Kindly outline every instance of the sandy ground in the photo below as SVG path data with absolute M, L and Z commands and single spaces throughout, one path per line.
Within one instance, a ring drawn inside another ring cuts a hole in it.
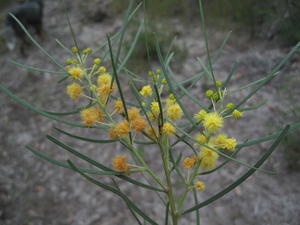
M 1 92 L 0 102 L 0 225 L 102 225 L 129 224 L 136 223 L 120 198 L 88 182 L 72 171 L 55 166 L 36 157 L 25 149 L 25 145 L 34 146 L 55 159 L 62 160 L 71 159 L 82 166 L 86 165 L 47 140 L 45 136 L 51 134 L 91 157 L 109 166 L 112 156 L 125 151 L 120 144 L 107 144 L 99 145 L 76 141 L 53 130 L 54 125 L 83 136 L 91 135 L 98 138 L 106 138 L 107 134 L 87 129 L 76 129 L 50 120 L 35 113 L 14 102 Z M 200 214 L 203 225 L 258 225 L 299 225 L 300 217 L 299 192 L 300 172 L 288 170 L 286 161 L 283 154 L 284 146 L 269 159 L 263 168 L 276 171 L 278 175 L 269 175 L 257 172 L 244 183 L 226 196 L 210 205 L 201 209 Z M 58 75 L 28 71 L 14 66 L 6 61 L 12 59 L 25 64 L 58 71 L 58 67 L 54 65 L 33 46 L 28 51 L 28 57 L 22 58 L 17 52 L 8 52 L 1 55 L 0 62 L 1 69 L 0 78 L 1 84 L 23 98 L 40 108 L 51 111 L 70 111 L 77 106 L 65 96 L 65 83 L 57 84 Z M 254 112 L 245 113 L 245 118 L 237 122 L 230 121 L 226 126 L 229 133 L 240 141 L 265 136 L 281 127 L 275 123 L 280 120 L 281 113 L 289 103 L 281 95 L 281 87 L 292 77 L 299 77 L 300 65 L 300 58 L 297 54 L 281 71 L 281 75 L 266 86 L 246 104 L 248 107 L 267 99 L 267 104 Z M 237 70 L 230 85 L 229 90 L 265 76 L 289 50 L 261 41 L 250 41 L 244 36 L 235 34 L 225 49 L 223 55 L 214 67 L 218 79 L 224 80 L 231 69 L 233 62 L 239 61 L 240 65 Z M 60 1 L 47 0 L 45 10 L 45 39 L 41 41 L 42 46 L 60 62 L 71 56 L 57 45 L 55 37 L 71 48 L 72 42 Z M 88 23 L 77 4 L 72 4 L 70 9 L 72 22 L 76 36 L 82 47 L 94 47 L 105 41 L 106 34 L 116 31 L 120 26 L 120 21 L 108 18 L 99 23 Z M 176 44 L 189 50 L 181 69 L 176 72 L 179 80 L 183 80 L 202 70 L 194 58 L 205 56 L 203 41 L 199 31 L 191 26 L 184 28 L 180 25 L 175 25 L 180 35 Z M 160 200 L 154 193 L 136 187 L 121 180 L 117 180 L 121 189 L 154 219 L 162 223 L 164 215 Z M 232 162 L 216 173 L 202 178 L 207 184 L 207 190 L 199 194 L 199 200 L 203 201 L 235 180 L 247 170 L 241 166 Z M 266 150 L 270 143 L 266 143 L 242 150 L 239 159 L 251 164 L 255 163 L 259 156 Z M 155 171 L 161 171 L 161 166 L 157 161 L 157 149 L 147 148 L 147 160 Z M 190 92 L 196 96 L 203 97 L 203 88 L 207 82 L 202 81 Z M 214 46 L 220 43 L 225 34 L 219 31 L 212 31 Z M 181 220 L 181 225 L 194 224 L 195 214 L 189 214 Z M 250 92 L 246 89 L 232 96 L 233 101 L 237 101 Z M 185 105 L 193 112 L 199 109 L 187 99 Z M 179 152 L 186 147 L 180 143 L 175 150 Z M 97 177 L 102 181 L 112 183 L 108 177 Z M 289 121 L 296 122 L 300 119 L 291 117 Z M 289 91 L 298 95 L 297 89 Z M 69 117 L 79 121 L 79 116 Z

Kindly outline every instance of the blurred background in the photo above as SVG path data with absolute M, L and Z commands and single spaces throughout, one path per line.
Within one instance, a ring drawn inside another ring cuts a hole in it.
M 1 93 L 0 98 L 0 225 L 101 225 L 134 224 L 135 221 L 120 198 L 87 182 L 77 174 L 69 170 L 57 167 L 34 156 L 25 150 L 25 145 L 34 146 L 46 154 L 58 160 L 72 159 L 80 165 L 87 167 L 83 162 L 76 159 L 48 141 L 44 135 L 52 134 L 75 148 L 109 166 L 113 156 L 125 150 L 118 143 L 99 145 L 79 142 L 54 131 L 52 127 L 57 126 L 78 135 L 103 139 L 107 138 L 107 134 L 89 129 L 79 129 L 62 125 L 36 114 L 20 105 Z M 214 68 L 217 79 L 224 80 L 236 62 L 238 66 L 228 88 L 232 90 L 266 76 L 300 39 L 300 0 L 208 0 L 204 2 L 207 19 L 210 48 L 213 54 L 218 48 L 228 33 L 232 31 L 231 36 Z M 210 205 L 201 209 L 200 214 L 203 225 L 299 225 L 300 217 L 300 147 L 299 130 L 287 136 L 265 165 L 265 169 L 276 171 L 278 175 L 269 175 L 257 172 L 244 183 L 226 196 Z M 142 13 L 146 12 L 148 29 L 143 31 L 127 67 L 144 78 L 149 70 L 160 68 L 151 32 L 156 31 L 163 50 L 165 54 L 172 40 L 175 55 L 171 65 L 178 79 L 182 81 L 202 71 L 196 60 L 197 56 L 206 61 L 206 56 L 203 35 L 200 28 L 200 18 L 196 0 L 151 0 L 131 22 L 125 36 L 123 54 L 129 49 L 142 18 Z M 105 43 L 107 34 L 113 34 L 121 28 L 128 1 L 122 0 L 64 0 L 43 0 L 43 27 L 41 35 L 36 35 L 34 29 L 29 30 L 40 44 L 62 64 L 72 56 L 57 44 L 56 39 L 70 48 L 74 45 L 67 23 L 65 11 L 67 7 L 76 38 L 82 48 L 90 47 L 96 48 Z M 8 49 L 6 40 L 12 40 L 15 36 L 5 33 L 7 12 L 29 1 L 13 0 L 0 0 L 0 83 L 20 97 L 32 103 L 37 107 L 53 112 L 74 110 L 79 104 L 69 100 L 65 93 L 66 83 L 56 83 L 61 77 L 53 74 L 29 71 L 11 64 L 9 59 L 28 65 L 55 71 L 60 70 L 33 45 L 26 44 L 23 54 L 20 50 L 22 43 L 18 37 L 13 52 Z M 300 93 L 300 54 L 296 53 L 281 69 L 280 74 L 247 103 L 249 107 L 263 102 L 267 103 L 257 110 L 245 113 L 245 117 L 237 122 L 229 121 L 226 127 L 229 133 L 240 141 L 267 136 L 283 127 L 287 124 L 300 121 L 299 101 Z M 247 170 L 243 167 L 231 162 L 220 171 L 201 179 L 207 183 L 207 190 L 198 195 L 201 202 L 228 185 Z M 153 218 L 163 222 L 163 209 L 156 195 L 118 180 L 121 189 Z M 264 143 L 253 147 L 243 149 L 238 158 L 253 165 L 271 143 Z M 156 159 L 156 149 L 145 148 L 148 163 L 159 173 L 161 166 Z M 198 97 L 204 98 L 202 93 L 212 84 L 204 78 L 190 92 Z M 250 90 L 244 89 L 230 97 L 235 102 L 247 95 Z M 192 214 L 182 218 L 181 225 L 194 224 L 196 217 Z M 187 108 L 193 113 L 199 110 L 188 98 L 185 103 Z M 180 143 L 174 151 L 181 151 L 186 147 Z M 103 181 L 110 183 L 110 179 L 106 177 L 97 177 Z M 79 115 L 67 117 L 79 121 Z M 130 92 L 129 86 L 124 85 L 125 91 Z M 102 56 L 103 52 L 99 51 L 95 56 Z M 146 41 L 149 49 L 149 55 L 146 50 Z

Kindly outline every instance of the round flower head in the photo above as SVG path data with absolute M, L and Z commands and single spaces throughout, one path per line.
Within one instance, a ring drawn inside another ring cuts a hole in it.
M 216 80 L 216 87 L 220 88 L 223 84 L 222 81 L 218 80 Z
M 128 110 L 128 118 L 130 121 L 136 119 L 140 117 L 140 109 L 139 109 L 135 107 L 131 108 Z
M 116 112 L 119 113 L 124 113 L 124 109 L 123 102 L 120 100 L 116 100 L 114 106 Z
M 180 119 L 181 118 L 183 113 L 181 107 L 176 103 L 171 105 L 167 108 L 167 115 L 170 119 L 175 121 Z
M 72 67 L 68 69 L 68 73 L 70 74 L 71 78 L 73 78 L 75 80 L 82 78 L 84 73 L 83 69 L 82 69 L 78 67 Z
M 166 100 L 166 105 L 168 106 L 172 105 L 176 103 L 176 99 L 174 95 L 175 94 L 170 94 Z
M 237 143 L 236 139 L 232 138 L 228 138 L 227 140 L 226 138 L 225 145 L 225 149 L 232 151 L 234 151 L 236 147 Z
M 232 117 L 236 119 L 238 119 L 242 117 L 243 116 L 243 112 L 240 111 L 235 109 L 232 113 Z
M 183 161 L 183 167 L 186 169 L 191 169 L 195 164 L 197 160 L 197 158 L 195 157 L 186 157 Z
M 120 138 L 115 127 L 110 129 L 109 130 L 109 136 L 113 139 L 119 139 Z
M 102 110 L 92 107 L 90 108 L 88 108 L 81 111 L 80 113 L 83 120 L 83 124 L 87 126 L 92 126 L 97 122 L 102 122 L 104 119 L 104 114 Z
M 69 98 L 76 99 L 77 99 L 83 91 L 81 86 L 80 85 L 76 83 L 73 83 L 67 86 L 67 94 L 71 97 Z
M 206 147 L 201 147 L 201 151 L 198 156 L 199 160 L 201 160 L 200 163 L 200 168 L 205 169 L 211 169 L 215 167 L 217 162 L 217 160 L 219 156 L 216 152 Z M 208 145 L 211 147 L 213 146 Z
M 104 84 L 106 85 L 102 85 L 98 88 L 96 90 L 101 97 L 101 95 L 104 96 L 102 95 L 106 96 L 110 94 L 112 91 L 113 93 L 113 88 L 114 90 L 113 86 L 112 88 L 110 84 Z
M 206 186 L 204 182 L 200 181 L 197 181 L 195 184 L 195 186 L 196 190 L 201 191 L 205 190 Z
M 217 131 L 221 128 L 222 128 L 224 123 L 223 118 L 216 113 L 214 112 L 210 113 L 209 113 L 205 116 L 203 122 L 202 120 L 203 125 L 207 131 L 213 133 Z
M 236 106 L 232 103 L 228 103 L 226 106 L 227 109 L 232 109 Z
M 71 58 L 67 59 L 65 60 L 67 61 L 65 61 L 67 65 L 68 65 L 72 64 L 73 60 L 74 59 L 69 59 Z
M 199 133 L 199 134 L 196 135 L 195 139 L 201 144 L 205 144 L 207 141 L 207 139 L 205 135 Z
M 147 121 L 146 121 L 142 118 L 141 117 L 134 119 L 131 123 L 131 127 L 137 131 L 137 132 L 141 132 L 146 128 L 148 124 Z
M 157 118 L 160 113 L 159 103 L 157 102 L 152 102 L 151 105 L 151 111 L 155 118 L 156 117 Z
M 165 124 L 164 122 L 162 129 L 162 133 L 168 136 L 174 135 L 176 131 L 176 128 L 171 124 L 167 122 Z
M 84 55 L 85 54 L 89 54 L 92 53 L 93 49 L 92 51 L 92 48 L 87 48 L 82 51 Z
M 97 82 L 99 86 L 106 85 L 111 85 L 112 77 L 109 73 L 104 73 L 99 76 L 98 77 Z
M 207 114 L 207 112 L 206 111 L 202 109 L 203 110 L 201 110 L 196 114 L 194 115 L 194 119 L 195 118 L 197 122 L 201 122 Z
M 71 49 L 72 53 L 78 53 L 78 48 L 76 47 L 72 47 Z
M 129 134 L 130 130 L 130 126 L 128 121 L 126 120 L 123 121 L 119 123 L 115 126 L 115 130 L 117 134 L 120 138 L 122 138 Z
M 118 171 L 123 172 L 129 171 L 132 168 L 128 165 L 127 161 L 127 157 L 125 156 L 116 156 L 113 160 L 112 164 L 114 168 Z
M 220 134 L 218 135 L 214 138 L 213 142 L 216 146 L 220 148 L 224 148 L 227 140 L 228 138 L 226 134 Z
M 205 94 L 208 98 L 212 98 L 212 97 L 214 93 L 212 90 L 207 90 Z
M 94 64 L 99 65 L 101 63 L 101 59 L 99 58 L 95 58 L 94 60 Z
M 106 67 L 102 66 L 101 66 L 98 71 L 100 72 L 98 73 L 105 73 L 107 71 Z
M 151 86 L 149 85 L 145 86 L 144 86 L 140 92 L 140 93 L 143 97 L 147 97 L 151 96 L 153 92 Z

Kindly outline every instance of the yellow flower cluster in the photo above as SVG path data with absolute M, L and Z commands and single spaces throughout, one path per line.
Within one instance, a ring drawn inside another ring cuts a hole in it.
M 127 161 L 127 157 L 125 156 L 116 156 L 113 160 L 112 164 L 114 168 L 118 171 L 122 172 L 126 172 L 130 170 L 132 168 L 128 165 Z
M 196 164 L 197 158 L 196 156 L 192 157 L 186 157 L 183 161 L 183 167 L 186 169 L 191 169 Z
M 90 107 L 90 108 L 85 109 L 80 112 L 83 122 L 84 125 L 87 126 L 92 126 L 97 122 L 102 122 L 104 119 L 104 114 L 102 110 L 94 107 Z
M 195 186 L 196 190 L 201 191 L 205 190 L 206 186 L 204 182 L 200 181 L 197 181 L 195 184 Z
M 147 97 L 151 96 L 153 92 L 151 86 L 149 85 L 145 86 L 144 86 L 140 92 L 140 93 L 143 97 Z
M 162 133 L 168 136 L 174 135 L 176 132 L 176 128 L 170 123 L 166 122 L 165 124 L 164 122 L 162 129 Z
M 79 67 L 72 67 L 68 69 L 68 73 L 69 73 L 72 79 L 77 80 L 82 78 L 84 74 L 84 70 Z
M 169 119 L 170 117 L 170 119 L 175 121 L 181 119 L 181 118 L 183 114 L 181 107 L 176 103 L 172 104 L 167 107 L 167 115 Z
M 69 98 L 76 99 L 80 96 L 80 94 L 84 93 L 83 92 L 83 89 L 82 88 L 79 84 L 75 83 L 73 83 L 67 86 L 67 94 L 71 97 Z

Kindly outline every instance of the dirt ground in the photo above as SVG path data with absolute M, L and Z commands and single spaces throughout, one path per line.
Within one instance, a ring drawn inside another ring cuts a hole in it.
M 31 145 L 52 157 L 59 160 L 71 159 L 83 167 L 87 165 L 48 141 L 45 136 L 51 134 L 82 152 L 109 166 L 112 157 L 125 149 L 118 143 L 97 145 L 76 141 L 53 130 L 54 125 L 76 134 L 84 136 L 91 135 L 98 138 L 107 138 L 105 133 L 94 133 L 89 129 L 76 129 L 50 120 L 35 113 L 16 103 L 1 92 L 0 102 L 0 225 L 101 225 L 132 224 L 136 223 L 120 198 L 89 183 L 77 174 L 69 170 L 55 166 L 37 157 L 25 150 L 25 145 Z M 264 166 L 265 169 L 276 171 L 278 175 L 270 175 L 258 172 L 233 191 L 212 204 L 201 209 L 200 213 L 202 225 L 299 225 L 300 217 L 300 170 L 288 170 L 283 151 L 286 146 L 282 146 L 270 158 Z M 51 63 L 36 47 L 30 46 L 27 58 L 22 57 L 16 52 L 5 52 L 0 55 L 0 81 L 2 85 L 41 109 L 52 111 L 70 111 L 77 106 L 65 96 L 65 83 L 57 84 L 60 75 L 28 71 L 8 63 L 7 59 L 12 59 L 25 64 L 55 71 L 60 69 Z M 293 82 L 299 82 L 300 70 L 300 55 L 296 54 L 281 71 L 280 75 L 265 87 L 245 105 L 250 106 L 267 99 L 267 104 L 255 111 L 247 112 L 244 118 L 236 122 L 231 121 L 226 124 L 229 133 L 240 141 L 266 136 L 284 126 L 277 123 L 282 115 L 290 115 L 286 106 L 293 104 L 282 97 L 283 86 L 293 77 Z M 283 48 L 262 40 L 249 41 L 245 35 L 233 34 L 221 57 L 215 65 L 215 71 L 217 78 L 223 81 L 234 63 L 239 60 L 240 64 L 229 86 L 230 91 L 244 84 L 254 81 L 264 76 L 286 55 L 290 48 Z M 55 42 L 56 38 L 69 47 L 73 46 L 61 1 L 47 0 L 45 4 L 44 39 L 40 40 L 43 47 L 61 63 L 71 56 Z M 106 35 L 119 29 L 122 21 L 108 17 L 100 22 L 91 23 L 86 20 L 85 11 L 72 1 L 67 1 L 74 30 L 80 45 L 84 47 L 94 47 L 105 41 Z M 179 35 L 176 45 L 185 47 L 188 53 L 180 70 L 175 71 L 180 81 L 186 79 L 202 70 L 195 59 L 199 57 L 205 58 L 204 44 L 199 29 L 192 26 L 186 27 L 174 20 L 174 25 Z M 160 200 L 155 194 L 119 180 L 120 187 L 131 199 L 135 201 L 153 218 L 162 223 L 164 215 Z M 220 171 L 202 178 L 207 184 L 207 189 L 199 195 L 199 200 L 203 201 L 232 182 L 247 170 L 232 161 Z M 265 143 L 249 148 L 244 148 L 238 158 L 253 165 L 271 143 Z M 156 172 L 161 170 L 155 149 L 147 148 L 147 159 Z M 210 31 L 213 41 L 213 47 L 217 46 L 225 36 L 224 31 Z M 199 82 L 191 92 L 196 96 L 203 97 L 205 82 Z M 184 225 L 195 223 L 195 214 L 189 214 L 180 221 Z M 233 101 L 237 101 L 250 92 L 246 89 L 232 96 Z M 192 103 L 187 101 L 186 106 L 193 112 L 200 110 Z M 299 118 L 290 117 L 284 123 L 299 122 Z M 186 147 L 180 143 L 174 151 L 179 151 Z M 112 182 L 108 177 L 97 177 L 105 182 Z M 290 92 L 299 97 L 299 91 L 291 88 Z M 75 120 L 80 117 L 69 117 Z

